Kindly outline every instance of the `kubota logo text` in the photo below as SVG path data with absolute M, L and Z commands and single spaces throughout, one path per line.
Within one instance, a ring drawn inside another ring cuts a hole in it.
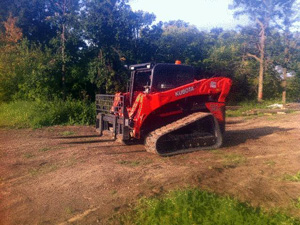
M 193 91 L 194 91 L 194 87 L 189 87 L 184 89 L 183 89 L 179 91 L 175 92 L 175 95 L 176 97 L 179 96 L 189 93 Z

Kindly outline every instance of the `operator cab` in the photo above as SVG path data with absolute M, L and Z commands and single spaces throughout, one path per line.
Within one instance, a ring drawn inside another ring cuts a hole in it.
M 139 64 L 130 66 L 131 73 L 130 88 L 130 105 L 132 105 L 133 99 L 138 92 L 151 93 L 158 92 L 162 92 L 187 84 L 193 82 L 195 75 L 194 68 L 190 66 L 178 64 L 162 63 L 156 64 L 148 63 L 143 64 Z

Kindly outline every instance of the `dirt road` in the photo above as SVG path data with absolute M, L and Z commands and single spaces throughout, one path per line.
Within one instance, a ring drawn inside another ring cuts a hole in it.
M 108 220 L 115 214 L 129 209 L 131 204 L 141 197 L 157 195 L 176 188 L 196 186 L 200 188 L 235 197 L 243 201 L 247 201 L 256 206 L 260 205 L 267 208 L 280 207 L 285 209 L 293 215 L 300 216 L 300 210 L 295 207 L 293 202 L 300 197 L 300 183 L 286 180 L 286 174 L 295 175 L 300 169 L 300 112 L 283 115 L 268 116 L 253 118 L 229 118 L 224 146 L 220 150 L 204 151 L 164 158 L 147 153 L 141 145 L 126 146 L 112 141 L 109 136 L 97 137 L 93 127 L 76 126 L 72 127 L 53 127 L 33 130 L 29 129 L 12 130 L 8 129 L 0 129 L 0 224 L 107 224 Z

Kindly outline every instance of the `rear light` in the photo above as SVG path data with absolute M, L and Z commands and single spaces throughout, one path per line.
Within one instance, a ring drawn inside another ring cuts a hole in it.
M 176 60 L 175 63 L 176 65 L 180 65 L 181 63 L 181 61 L 180 60 Z

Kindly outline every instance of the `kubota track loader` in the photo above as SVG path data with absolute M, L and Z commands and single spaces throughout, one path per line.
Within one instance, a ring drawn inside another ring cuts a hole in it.
M 97 118 L 96 127 L 101 136 L 104 130 L 110 130 L 115 137 L 121 138 L 124 142 L 135 139 L 144 140 L 146 151 L 165 156 L 194 151 L 208 149 L 214 149 L 220 147 L 223 141 L 223 134 L 225 130 L 225 101 L 231 86 L 231 79 L 223 77 L 215 77 L 207 79 L 195 80 L 195 73 L 193 67 L 177 63 L 173 64 L 161 63 L 157 64 L 145 63 L 130 66 L 131 73 L 130 86 L 128 92 L 124 93 L 117 93 L 114 95 L 104 95 L 100 94 L 96 95 Z

